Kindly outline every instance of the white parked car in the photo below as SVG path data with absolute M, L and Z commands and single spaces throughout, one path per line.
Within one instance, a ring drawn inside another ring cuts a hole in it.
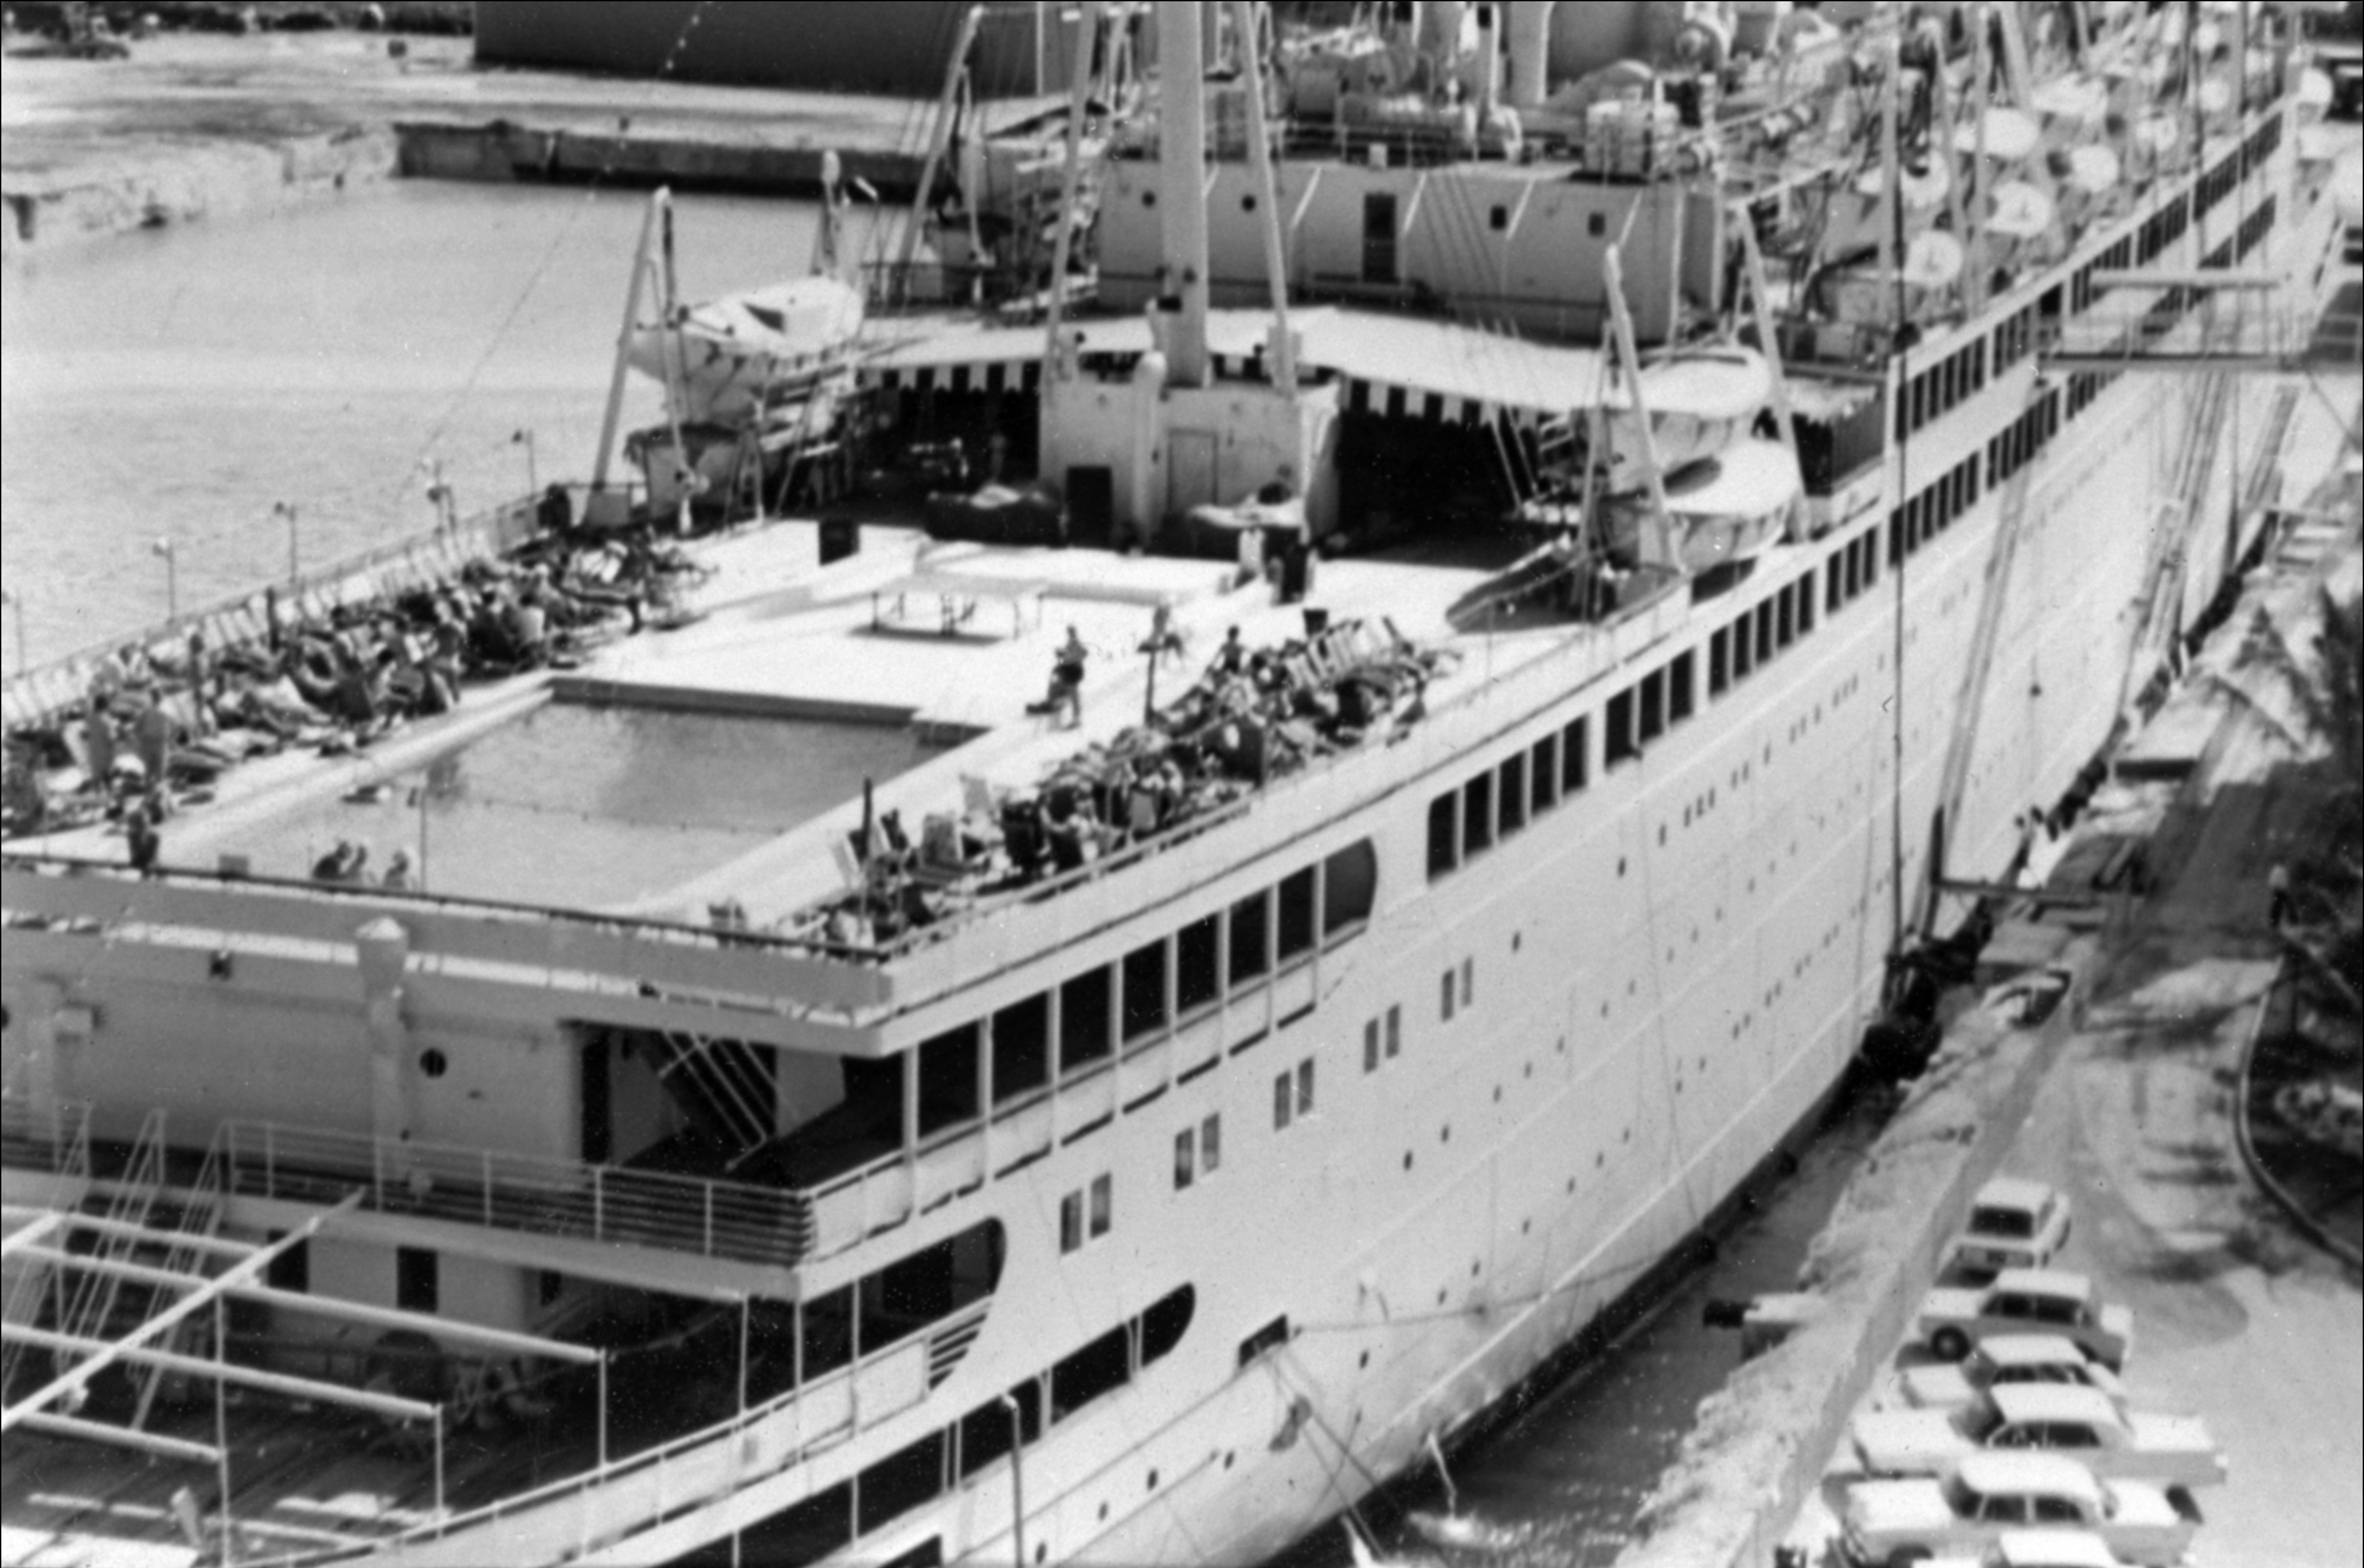
M 1858 1416 L 1850 1426 L 1850 1440 L 1866 1473 L 1874 1476 L 1941 1475 L 1979 1451 L 2053 1452 L 2076 1460 L 2100 1477 L 2145 1480 L 2164 1486 L 2217 1485 L 2226 1478 L 2227 1462 L 2198 1418 L 2125 1410 L 2112 1396 L 2093 1388 L 2025 1384 L 1992 1387 L 1972 1403 L 1947 1410 L 1880 1410 Z
M 2099 1537 L 2084 1530 L 2033 1529 L 2003 1531 L 1985 1551 L 1974 1556 L 1924 1559 L 1916 1568 L 2131 1568 L 2124 1560 L 2113 1553 Z
M 2122 1382 L 2113 1371 L 2090 1358 L 2075 1342 L 2056 1334 L 2000 1334 L 1981 1340 L 1959 1362 L 1912 1366 L 1897 1373 L 1888 1404 L 1916 1409 L 1947 1409 L 1969 1404 L 1988 1388 L 2016 1385 L 2059 1385 L 2094 1388 L 2110 1396 L 2123 1410 L 2125 1392 Z
M 1946 1261 L 1957 1271 L 1984 1278 L 2005 1269 L 2039 1269 L 2046 1267 L 2064 1246 L 2072 1228 L 2068 1200 L 2046 1184 L 2017 1178 L 1998 1178 L 1984 1184 L 1974 1197 L 1965 1228 L 1951 1242 Z
M 1960 1361 L 1975 1344 L 1993 1335 L 2037 1332 L 2060 1335 L 2078 1344 L 2088 1355 L 2115 1372 L 2122 1370 L 2134 1344 L 2133 1314 L 2125 1307 L 2102 1303 L 2089 1277 L 2065 1271 L 2013 1269 L 2003 1271 L 1983 1288 L 1939 1288 L 1925 1296 L 1916 1325 L 1917 1337 L 1941 1360 Z
M 2002 1534 L 2033 1527 L 2089 1531 L 2125 1562 L 2147 1568 L 2176 1568 L 2184 1562 L 2201 1518 L 2188 1494 L 2170 1495 L 2142 1482 L 2100 1480 L 2075 1461 L 2050 1454 L 1980 1452 L 1969 1456 L 1944 1478 L 1868 1481 L 1848 1487 L 1843 1511 L 1842 1554 L 1855 1568 L 1899 1568 L 1948 1556 L 1977 1556 L 2001 1547 Z

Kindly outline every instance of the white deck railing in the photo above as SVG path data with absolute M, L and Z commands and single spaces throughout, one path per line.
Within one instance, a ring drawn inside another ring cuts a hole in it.
M 474 1149 L 422 1144 L 255 1122 L 231 1121 L 221 1129 L 225 1190 L 236 1195 L 326 1202 L 359 1187 L 368 1209 L 487 1227 L 635 1245 L 786 1267 L 796 1266 L 810 1252 L 814 1235 L 811 1201 L 801 1192 Z

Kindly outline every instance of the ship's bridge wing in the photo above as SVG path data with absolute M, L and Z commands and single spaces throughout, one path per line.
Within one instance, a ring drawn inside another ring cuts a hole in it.
M 1607 384 L 1604 355 L 1595 349 L 1526 341 L 1456 323 L 1317 306 L 1290 312 L 1289 322 L 1302 341 L 1300 362 L 1310 372 L 1339 378 L 1345 409 L 1451 424 L 1483 423 L 1500 418 L 1528 426 L 1619 400 Z M 875 387 L 967 393 L 1030 391 L 1040 385 L 1044 339 L 1042 328 L 976 325 L 888 347 L 865 361 L 864 381 Z M 1207 336 L 1217 371 L 1231 375 L 1254 374 L 1263 356 L 1269 317 L 1264 310 L 1210 311 Z M 1137 359 L 1153 346 L 1145 317 L 1080 321 L 1066 329 L 1086 361 Z

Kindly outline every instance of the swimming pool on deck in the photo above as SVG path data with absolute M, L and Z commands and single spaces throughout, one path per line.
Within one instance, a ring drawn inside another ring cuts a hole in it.
M 923 756 L 909 726 L 548 702 L 514 721 L 460 743 L 422 765 L 391 773 L 355 771 L 339 796 L 260 824 L 218 845 L 222 854 L 244 856 L 253 875 L 303 877 L 342 840 L 367 847 L 371 881 L 401 851 L 413 864 L 412 885 L 435 893 L 540 906 L 604 907 L 652 897 L 717 867 L 859 795 L 865 778 L 880 784 L 913 767 Z

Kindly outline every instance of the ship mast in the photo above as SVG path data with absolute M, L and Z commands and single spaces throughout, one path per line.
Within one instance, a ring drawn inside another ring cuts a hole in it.
M 1204 59 L 1200 0 L 1169 0 L 1156 7 L 1161 82 L 1158 165 L 1163 262 L 1166 292 L 1160 307 L 1167 316 L 1165 341 L 1168 386 L 1200 388 L 1210 384 L 1207 341 L 1208 278 L 1210 248 L 1205 191 Z

